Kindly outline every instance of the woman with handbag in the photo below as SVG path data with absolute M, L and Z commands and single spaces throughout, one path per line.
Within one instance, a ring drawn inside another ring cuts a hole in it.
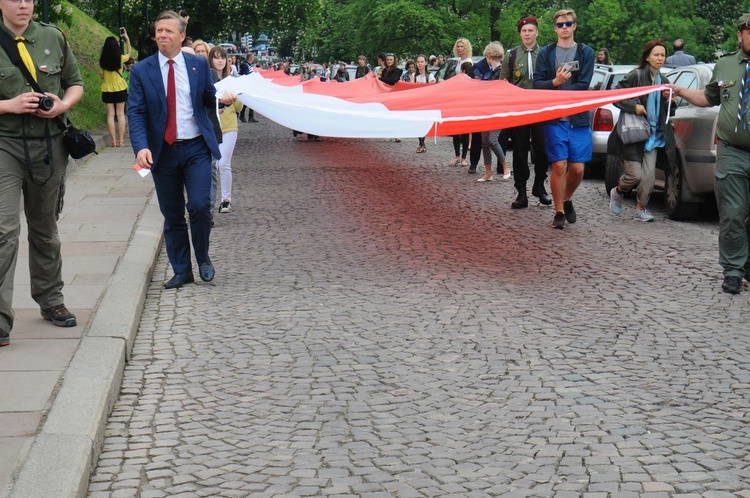
M 674 108 L 668 101 L 670 92 L 666 90 L 661 92 L 654 92 L 638 98 L 619 102 L 615 104 L 621 111 L 617 126 L 617 131 L 609 134 L 607 154 L 622 158 L 624 171 L 616 186 L 610 192 L 610 208 L 617 216 L 623 211 L 622 196 L 637 186 L 637 202 L 634 220 L 653 223 L 655 217 L 646 209 L 655 181 L 655 169 L 659 152 L 666 154 L 668 164 L 675 165 L 675 141 L 672 126 L 667 122 L 669 109 L 670 114 L 674 114 Z M 668 79 L 659 73 L 666 59 L 666 45 L 660 40 L 652 40 L 646 44 L 642 52 L 638 67 L 627 74 L 615 88 L 627 88 L 665 84 L 669 83 Z M 630 138 L 628 125 L 623 126 L 633 115 L 645 117 L 648 125 L 643 137 Z
M 121 28 L 121 34 L 127 45 L 125 54 L 122 54 L 119 41 L 114 36 L 106 37 L 99 61 L 100 66 L 99 73 L 102 79 L 101 90 L 102 100 L 105 104 L 107 113 L 107 125 L 111 140 L 111 147 L 123 147 L 126 127 L 125 106 L 127 99 L 127 92 L 128 84 L 123 75 L 123 66 L 131 57 L 131 48 L 130 41 L 125 28 Z M 117 122 L 117 130 L 115 124 L 115 118 Z M 117 136 L 119 131 L 119 141 Z

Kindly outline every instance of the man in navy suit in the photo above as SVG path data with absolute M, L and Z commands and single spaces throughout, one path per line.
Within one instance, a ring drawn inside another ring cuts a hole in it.
M 185 218 L 185 191 L 190 224 L 190 233 L 201 279 L 207 282 L 213 279 L 215 272 L 208 254 L 211 225 L 210 200 L 211 176 L 211 157 L 220 158 L 219 148 L 208 113 L 216 110 L 216 94 L 207 59 L 181 52 L 181 46 L 186 34 L 186 21 L 174 11 L 165 11 L 156 18 L 156 40 L 159 52 L 133 66 L 130 76 L 128 114 L 130 137 L 138 165 L 151 170 L 161 211 L 165 219 L 164 229 L 167 254 L 175 275 L 163 285 L 168 289 L 181 287 L 185 284 L 194 282 L 190 250 L 190 239 Z M 237 96 L 227 92 L 219 101 L 223 104 L 232 104 Z

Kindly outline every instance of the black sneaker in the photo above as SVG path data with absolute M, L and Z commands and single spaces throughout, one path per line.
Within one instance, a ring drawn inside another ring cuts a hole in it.
M 734 294 L 739 294 L 741 291 L 742 281 L 741 277 L 733 276 L 726 276 L 722 284 L 722 290 L 727 293 Z
M 10 343 L 9 337 L 9 333 L 7 331 L 1 330 L 0 331 L 0 347 L 8 346 Z
M 745 273 L 744 277 L 749 283 L 750 281 L 750 262 L 747 262 L 744 267 L 744 271 Z
M 569 200 L 564 202 L 564 215 L 568 223 L 572 224 L 576 222 L 576 212 L 573 206 L 573 202 Z
M 557 212 L 554 217 L 552 224 L 552 228 L 562 229 L 564 228 L 566 219 L 564 213 L 560 212 Z
M 45 320 L 50 321 L 56 326 L 65 327 L 77 326 L 76 317 L 65 307 L 64 303 L 51 308 L 43 309 L 41 311 L 41 315 Z

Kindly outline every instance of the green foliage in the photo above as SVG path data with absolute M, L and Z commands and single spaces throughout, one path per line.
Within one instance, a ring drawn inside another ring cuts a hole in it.
M 379 51 L 395 52 L 402 59 L 421 53 L 449 53 L 456 38 L 466 37 L 473 43 L 475 56 L 480 54 L 485 44 L 497 38 L 508 48 L 520 43 L 515 23 L 522 17 L 533 14 L 540 22 L 539 44 L 549 43 L 557 39 L 552 24 L 553 13 L 562 8 L 575 8 L 579 21 L 576 39 L 595 48 L 608 47 L 615 62 L 629 64 L 636 62 L 645 43 L 654 38 L 664 39 L 671 54 L 671 43 L 678 38 L 684 39 L 691 54 L 704 61 L 714 61 L 718 51 L 734 49 L 737 40 L 734 22 L 741 13 L 750 11 L 750 0 L 683 0 L 678 4 L 661 0 L 456 0 L 219 0 L 212 2 L 193 0 L 148 0 L 149 16 L 151 20 L 162 10 L 181 6 L 191 13 L 188 34 L 193 37 L 216 41 L 231 39 L 233 35 L 248 32 L 256 36 L 261 32 L 265 32 L 283 55 L 319 60 L 353 60 L 360 52 L 372 57 Z M 118 25 L 117 1 L 109 0 L 76 0 L 86 12 L 114 31 Z M 134 40 L 144 32 L 146 0 L 130 0 L 123 5 L 123 22 Z
M 115 35 L 96 22 L 76 7 L 65 4 L 63 8 L 71 8 L 70 23 L 60 23 L 59 27 L 64 31 L 67 39 L 76 57 L 84 82 L 84 95 L 80 102 L 74 106 L 68 115 L 77 127 L 93 130 L 102 130 L 106 125 L 106 110 L 101 100 L 101 93 L 100 89 L 101 81 L 98 70 L 99 66 L 99 59 L 105 38 Z
M 71 5 L 67 2 L 50 0 L 48 7 L 48 16 L 46 21 L 52 24 L 59 25 L 72 25 L 72 18 L 73 10 Z M 42 7 L 40 6 L 35 8 L 34 19 L 38 21 L 44 21 L 44 13 Z

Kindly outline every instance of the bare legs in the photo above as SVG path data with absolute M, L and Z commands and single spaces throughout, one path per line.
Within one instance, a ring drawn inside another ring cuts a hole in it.
M 564 211 L 563 202 L 570 200 L 573 194 L 582 181 L 584 170 L 584 163 L 575 163 L 564 160 L 552 163 L 552 171 L 550 179 L 550 184 L 556 213 Z
M 119 139 L 118 146 L 123 147 L 124 145 L 124 137 L 127 123 L 126 119 L 125 110 L 125 102 L 115 104 L 116 113 L 118 125 L 119 133 Z
M 111 138 L 112 146 L 119 147 L 124 146 L 124 137 L 127 123 L 125 113 L 125 102 L 113 104 L 109 103 L 106 104 L 107 116 L 107 127 Z M 117 118 L 117 129 L 116 131 L 115 118 Z M 119 132 L 119 141 L 118 136 L 117 132 Z
M 106 103 L 107 121 L 107 126 L 111 139 L 112 146 L 117 146 L 117 142 L 118 144 L 115 128 L 115 104 Z

